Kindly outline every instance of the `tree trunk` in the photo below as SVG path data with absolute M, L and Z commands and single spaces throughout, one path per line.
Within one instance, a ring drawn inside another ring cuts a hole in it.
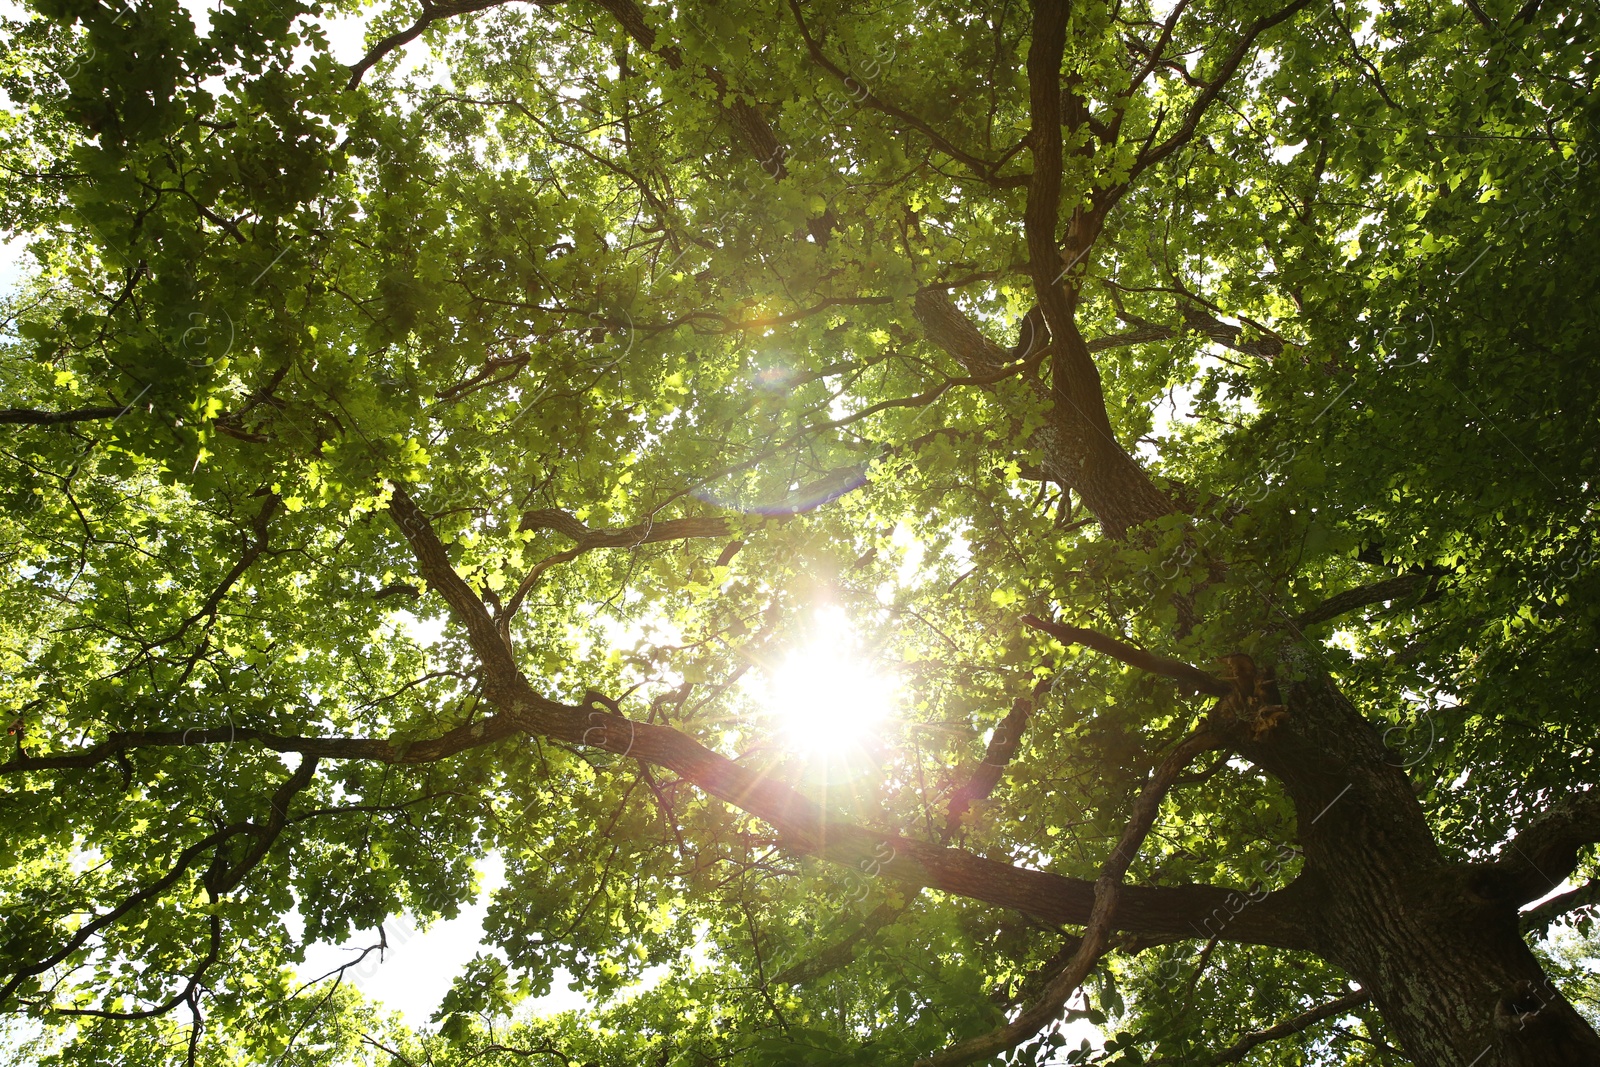
M 1328 889 L 1326 957 L 1344 968 L 1367 990 L 1408 1057 L 1422 1067 L 1571 1067 L 1600 1065 L 1600 1037 L 1550 984 L 1518 932 L 1514 909 L 1501 905 L 1477 904 L 1416 890 L 1402 896 L 1386 896 L 1380 880 L 1369 877 L 1371 871 L 1352 870 Z
M 1305 861 L 1302 878 L 1317 906 L 1308 919 L 1317 953 L 1345 970 L 1370 993 L 1405 1054 L 1420 1067 L 1559 1067 L 1600 1064 L 1600 1035 L 1554 990 L 1518 930 L 1518 894 L 1504 891 L 1478 867 L 1443 860 L 1398 755 L 1386 751 L 1377 733 L 1326 677 L 1309 671 L 1288 692 L 1289 719 L 1261 741 L 1241 746 L 1249 757 L 1282 780 L 1296 806 Z

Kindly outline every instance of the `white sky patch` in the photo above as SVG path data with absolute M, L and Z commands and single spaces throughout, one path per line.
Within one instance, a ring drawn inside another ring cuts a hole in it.
M 1160 451 L 1156 442 L 1173 435 L 1181 428 L 1194 424 L 1194 401 L 1207 373 L 1224 366 L 1224 361 L 1213 352 L 1200 353 L 1194 372 L 1188 381 L 1173 386 L 1168 393 L 1157 401 L 1152 413 L 1152 428 L 1147 440 L 1138 441 L 1134 450 L 1136 458 L 1147 464 L 1159 461 Z M 1253 397 L 1234 393 L 1225 389 L 1220 394 L 1244 420 L 1248 420 L 1260 411 Z M 1227 316 L 1218 316 L 1219 321 L 1236 326 L 1241 324 Z
M 480 882 L 478 898 L 453 919 L 438 921 L 423 929 L 411 914 L 401 915 L 385 925 L 388 947 L 381 957 L 375 952 L 345 973 L 345 980 L 371 1000 L 400 1014 L 409 1026 L 426 1026 L 456 977 L 474 956 L 484 951 L 483 926 L 492 892 L 506 883 L 503 858 L 493 852 L 477 864 Z M 364 947 L 378 942 L 376 930 L 358 934 L 345 946 L 318 945 L 308 948 L 305 962 L 297 969 L 302 980 L 309 982 L 356 958 Z M 584 1008 L 590 1003 L 586 994 L 568 988 L 572 975 L 559 969 L 549 994 L 520 1004 L 518 1012 L 542 1015 Z
M 335 60 L 346 66 L 351 66 L 360 60 L 368 51 L 367 30 L 374 17 L 375 8 L 369 7 L 362 11 L 314 17 L 301 16 L 296 22 L 299 27 L 318 26 L 327 38 L 329 52 Z M 420 37 L 397 50 L 400 60 L 393 73 L 402 79 L 424 71 L 430 64 L 432 56 L 428 46 Z M 204 39 L 210 33 L 212 13 L 220 8 L 220 0 L 178 0 L 196 27 L 197 35 Z M 310 45 L 302 45 L 294 50 L 292 61 L 294 68 L 299 69 L 310 59 L 314 50 Z M 444 79 L 442 70 L 432 77 L 424 76 L 424 83 L 441 85 Z
M 23 281 L 37 269 L 37 263 L 25 250 L 30 237 L 25 235 L 14 239 L 0 242 L 0 299 L 11 296 L 20 288 Z
M 1569 877 L 1564 880 L 1538 899 L 1529 902 L 1520 908 L 1519 912 L 1527 912 L 1545 903 L 1554 898 L 1577 888 L 1576 884 Z
M 971 544 L 965 533 L 971 526 L 964 525 L 953 534 L 945 551 L 945 555 L 954 562 L 958 569 L 964 569 L 970 566 L 972 562 Z
M 366 31 L 373 18 L 373 9 L 369 8 L 361 12 L 305 20 L 321 27 L 327 37 L 330 54 L 343 65 L 351 66 L 364 57 L 368 50 Z M 420 85 L 437 87 L 450 84 L 449 72 L 443 63 L 436 62 L 434 54 L 422 35 L 385 57 L 380 65 L 390 70 L 391 77 L 402 80 L 415 76 Z M 301 61 L 300 49 L 296 51 L 296 60 Z
M 202 38 L 209 36 L 211 24 L 211 12 L 214 0 L 179 0 L 179 4 L 188 14 L 195 27 L 197 35 Z
M 419 645 L 425 647 L 432 647 L 441 641 L 448 622 L 442 615 L 426 619 L 420 618 L 409 611 L 401 610 L 394 613 L 393 618 L 398 628 Z
M 1297 144 L 1276 146 L 1268 152 L 1269 157 L 1276 162 L 1281 164 L 1290 162 L 1306 147 L 1308 142 L 1302 141 Z
M 1348 629 L 1341 629 L 1333 632 L 1328 638 L 1326 643 L 1331 646 L 1342 649 L 1356 659 L 1363 659 L 1365 655 L 1358 646 L 1358 638 L 1356 632 Z
M 1080 1019 L 1068 1022 L 1060 1031 L 1066 1042 L 1057 1053 L 1060 1058 L 1052 1058 L 1048 1063 L 1064 1063 L 1069 1062 L 1063 1057 L 1068 1053 L 1076 1051 L 1086 1042 L 1091 1049 L 1098 1050 L 1103 1048 L 1105 1041 L 1105 1035 L 1101 1028 L 1087 1020 Z
M 334 58 L 348 66 L 360 60 L 367 53 L 366 29 L 371 19 L 370 13 L 356 13 L 317 18 L 314 23 L 322 29 L 328 40 L 330 52 Z M 420 40 L 405 47 L 407 62 L 411 62 L 411 56 Z
M 905 587 L 919 584 L 918 579 L 926 553 L 926 546 L 909 524 L 902 522 L 896 525 L 891 535 L 891 544 L 897 551 L 901 558 L 896 574 L 899 585 Z

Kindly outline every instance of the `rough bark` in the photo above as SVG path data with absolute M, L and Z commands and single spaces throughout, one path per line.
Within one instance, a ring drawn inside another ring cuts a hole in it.
M 1030 96 L 1032 172 L 1023 218 L 1033 287 L 1050 333 L 1052 410 L 1058 420 L 1069 467 L 1075 459 L 1077 468 L 1073 486 L 1111 539 L 1119 539 L 1138 524 L 1172 512 L 1173 505 L 1117 440 L 1107 413 L 1100 373 L 1075 319 L 1080 292 L 1077 273 L 1104 225 L 1103 209 L 1081 207 L 1073 211 L 1064 246 L 1058 234 L 1062 204 L 1063 122 L 1061 70 L 1070 5 L 1058 0 L 1042 0 L 1034 5 L 1033 34 L 1027 59 Z M 1087 116 L 1077 105 L 1067 118 L 1080 126 Z
M 1518 909 L 1528 888 L 1504 868 L 1452 864 L 1442 859 L 1410 781 L 1372 727 L 1326 677 L 1311 675 L 1289 686 L 1289 718 L 1264 740 L 1240 744 L 1241 751 L 1281 781 L 1295 803 L 1305 864 L 1299 883 L 1314 902 L 1308 914 L 1316 953 L 1346 970 L 1369 993 L 1408 1056 L 1422 1067 L 1520 1067 L 1600 1064 L 1600 1038 L 1550 984 L 1519 932 Z
M 1173 504 L 1110 433 L 1109 423 L 1097 431 L 1086 417 L 1076 415 L 1073 401 L 1062 402 L 1047 385 L 1034 378 L 1030 384 L 1047 406 L 1044 423 L 1036 428 L 1028 444 L 1038 451 L 1046 478 L 1075 492 L 1111 538 L 1120 538 L 1135 525 L 1174 511 Z M 976 377 L 994 374 L 1009 362 L 1009 353 L 982 334 L 943 290 L 925 290 L 917 295 L 913 309 L 926 337 L 963 364 L 969 374 Z M 1072 334 L 1081 346 L 1084 341 L 1074 326 Z M 1092 390 L 1097 395 L 1099 387 L 1096 370 Z M 1083 358 L 1090 358 L 1085 344 Z

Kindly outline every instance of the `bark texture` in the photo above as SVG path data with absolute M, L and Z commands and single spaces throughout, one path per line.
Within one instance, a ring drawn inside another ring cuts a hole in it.
M 1443 860 L 1406 774 L 1372 727 L 1326 677 L 1312 675 L 1289 686 L 1289 718 L 1262 741 L 1240 744 L 1240 750 L 1284 783 L 1296 806 L 1306 867 L 1298 885 L 1310 902 L 1308 932 L 1318 955 L 1342 967 L 1369 993 L 1408 1056 L 1422 1067 L 1522 1067 L 1600 1064 L 1600 1037 L 1553 987 L 1519 933 L 1518 906 L 1541 893 L 1500 865 L 1468 866 Z

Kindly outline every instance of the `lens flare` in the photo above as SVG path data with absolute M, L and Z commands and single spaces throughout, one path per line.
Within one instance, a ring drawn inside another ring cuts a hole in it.
M 788 748 L 806 756 L 843 756 L 859 750 L 870 740 L 892 710 L 897 688 L 896 679 L 871 660 L 842 608 L 830 605 L 815 611 L 803 640 L 767 676 L 768 704 L 776 714 Z

